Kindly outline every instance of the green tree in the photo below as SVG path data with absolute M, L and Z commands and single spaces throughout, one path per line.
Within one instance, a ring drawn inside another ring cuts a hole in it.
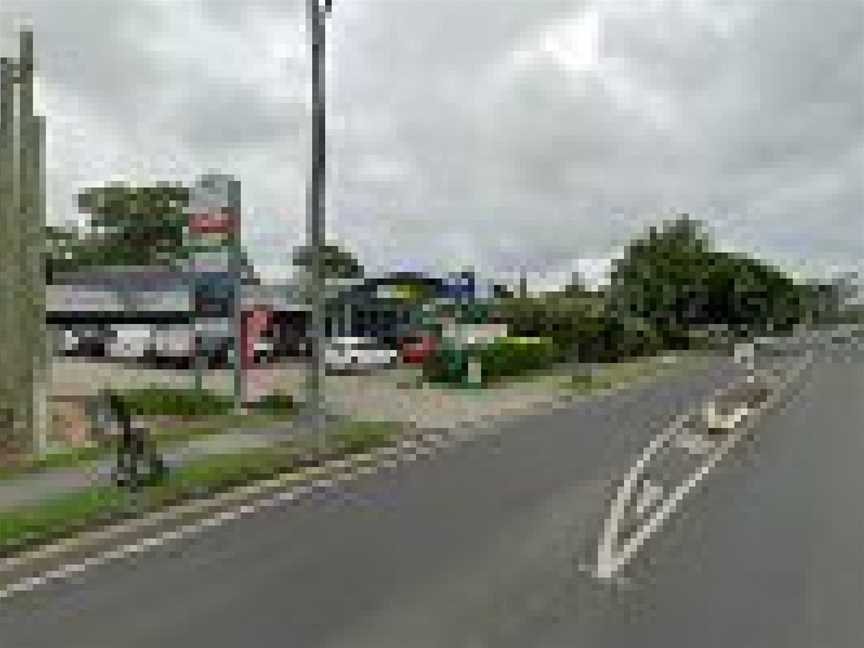
M 633 241 L 613 269 L 609 300 L 611 311 L 618 317 L 636 317 L 648 321 L 668 345 L 686 344 L 691 327 L 709 324 L 725 324 L 740 334 L 752 332 L 787 328 L 802 318 L 806 312 L 805 289 L 779 270 L 762 261 L 742 255 L 714 251 L 701 223 L 684 215 L 660 228 L 650 227 L 648 234 Z
M 78 197 L 79 209 L 90 216 L 86 238 L 90 248 L 82 261 L 100 265 L 152 265 L 169 264 L 185 257 L 187 253 L 183 244 L 184 229 L 187 222 L 186 208 L 189 202 L 190 188 L 175 184 L 159 183 L 153 186 L 134 187 L 120 184 L 115 184 L 84 190 Z

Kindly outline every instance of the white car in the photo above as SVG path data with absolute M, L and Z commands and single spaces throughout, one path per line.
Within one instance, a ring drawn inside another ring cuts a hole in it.
M 112 358 L 125 359 L 142 359 L 153 347 L 153 328 L 149 326 L 133 325 L 116 325 L 114 329 L 107 350 L 107 355 Z
M 194 355 L 195 348 L 194 343 L 194 333 L 189 326 L 169 326 L 157 326 L 153 333 L 153 350 L 157 359 L 163 361 L 170 361 L 176 363 L 188 363 Z
M 397 358 L 397 351 L 383 347 L 372 338 L 346 337 L 339 337 L 328 341 L 325 347 L 325 363 L 327 368 L 336 371 L 345 371 L 355 369 L 364 369 L 389 366 L 395 363 Z

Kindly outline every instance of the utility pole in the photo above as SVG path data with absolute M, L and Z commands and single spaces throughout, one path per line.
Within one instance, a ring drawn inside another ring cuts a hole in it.
M 0 283 L 0 362 L 3 366 L 0 388 L 0 443 L 12 449 L 42 455 L 46 450 L 48 427 L 47 392 L 49 355 L 45 319 L 44 231 L 45 225 L 44 149 L 45 131 L 44 119 L 34 115 L 34 56 L 32 31 L 25 29 L 20 32 L 20 53 L 18 59 L 0 58 Z
M 307 189 L 307 227 L 308 247 L 311 259 L 308 283 L 311 310 L 310 363 L 307 375 L 307 402 L 319 447 L 323 449 L 326 440 L 324 426 L 325 401 L 323 391 L 325 372 L 323 341 L 325 324 L 326 286 L 323 269 L 322 249 L 325 241 L 325 80 L 325 19 L 331 8 L 331 0 L 307 0 L 307 17 L 311 46 L 312 125 L 310 174 Z

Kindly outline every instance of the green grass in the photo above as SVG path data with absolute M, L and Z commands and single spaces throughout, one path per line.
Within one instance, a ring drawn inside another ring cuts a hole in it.
M 128 494 L 114 487 L 92 487 L 80 493 L 72 494 L 23 508 L 0 513 L 0 554 L 10 554 L 35 544 L 56 538 L 71 535 L 88 527 L 108 523 L 118 516 L 128 511 L 131 501 Z
M 80 492 L 8 511 L 0 511 L 0 554 L 9 555 L 35 545 L 41 544 L 149 511 L 192 498 L 203 497 L 246 483 L 296 469 L 304 462 L 309 463 L 312 446 L 281 444 L 274 447 L 211 455 L 183 465 L 172 471 L 162 484 L 145 488 L 135 501 L 128 492 L 112 486 L 92 487 Z M 397 424 L 369 422 L 348 422 L 337 425 L 329 434 L 328 457 L 362 452 L 392 443 L 401 428 Z
M 41 458 L 25 458 L 17 465 L 0 467 L 0 480 L 13 478 L 22 475 L 57 468 L 71 467 L 98 459 L 111 451 L 103 447 L 89 446 L 78 448 L 73 448 L 52 452 Z
M 223 433 L 231 429 L 242 427 L 265 427 L 289 421 L 294 413 L 294 401 L 289 394 L 273 393 L 252 406 L 247 414 L 176 414 L 182 421 L 167 423 L 161 422 L 147 423 L 148 416 L 137 415 L 150 430 L 152 437 L 161 448 L 174 447 L 202 437 Z M 67 448 L 50 452 L 44 457 L 25 457 L 16 465 L 0 467 L 0 480 L 7 479 L 52 469 L 75 467 L 110 456 L 117 448 L 112 442 L 107 445 L 92 445 L 76 448 Z M 148 393 L 147 399 L 153 398 L 159 392 L 174 390 L 141 390 Z M 172 405 L 167 410 L 177 410 Z M 151 417 L 154 408 L 150 406 Z M 166 415 L 164 411 L 157 415 Z

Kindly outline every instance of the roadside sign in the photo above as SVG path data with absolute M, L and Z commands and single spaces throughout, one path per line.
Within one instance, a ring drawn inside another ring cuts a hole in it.
M 204 212 L 194 211 L 189 215 L 189 232 L 198 235 L 210 233 L 223 234 L 230 234 L 235 232 L 237 224 L 236 219 L 228 207 L 224 207 L 219 209 L 213 209 Z
M 232 324 L 235 405 L 239 407 L 243 401 L 243 382 L 240 358 L 242 351 L 241 292 L 241 241 L 240 183 L 231 176 L 211 174 L 200 177 L 192 188 L 187 212 L 188 218 L 184 240 L 190 251 L 189 267 L 195 278 L 196 313 L 217 317 L 228 317 Z M 196 361 L 196 387 L 201 383 L 201 363 Z

